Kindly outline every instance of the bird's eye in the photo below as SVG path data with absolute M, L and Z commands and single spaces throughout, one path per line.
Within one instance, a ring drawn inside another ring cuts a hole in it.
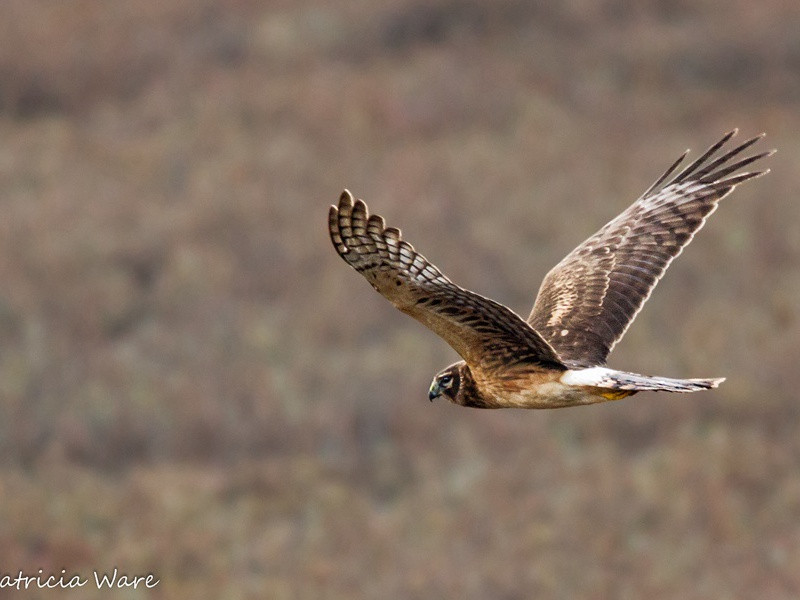
M 446 375 L 440 378 L 440 384 L 444 386 L 448 386 L 452 383 L 452 379 L 453 379 L 451 375 Z

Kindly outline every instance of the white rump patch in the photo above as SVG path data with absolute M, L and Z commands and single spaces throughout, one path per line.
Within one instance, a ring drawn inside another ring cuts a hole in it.
M 565 329 L 564 329 L 560 331 L 560 334 L 562 337 L 567 335 L 569 332 L 569 330 Z
M 583 386 L 595 386 L 607 379 L 610 374 L 615 373 L 614 370 L 604 367 L 592 367 L 592 368 L 573 370 L 568 370 L 561 376 L 560 380 L 564 385 Z

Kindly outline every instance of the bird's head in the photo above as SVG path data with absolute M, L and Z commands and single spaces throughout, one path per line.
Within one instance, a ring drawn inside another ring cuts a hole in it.
M 453 402 L 458 404 L 458 398 L 460 386 L 462 379 L 462 369 L 466 363 L 460 362 L 452 365 L 439 372 L 433 379 L 429 391 L 429 400 L 433 401 L 434 399 L 443 395 Z

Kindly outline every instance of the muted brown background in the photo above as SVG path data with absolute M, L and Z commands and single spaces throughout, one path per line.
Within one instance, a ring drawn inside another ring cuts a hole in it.
M 92 568 L 156 574 L 162 581 L 153 593 L 51 592 L 52 598 L 643 598 L 794 598 L 800 593 L 800 437 L 798 433 L 800 249 L 800 8 L 793 0 L 543 2 L 456 0 L 345 1 L 145 0 L 139 2 L 6 0 L 0 11 L 0 571 L 91 573 Z M 326 235 L 326 210 L 345 186 L 365 199 L 454 280 L 526 314 L 543 274 L 575 245 L 634 200 L 688 146 L 699 152 L 737 125 L 745 136 L 767 131 L 772 173 L 735 191 L 677 262 L 611 358 L 612 367 L 673 376 L 728 376 L 720 390 L 691 396 L 642 395 L 618 403 L 552 412 L 475 411 L 425 399 L 431 375 L 457 358 L 441 340 L 389 306 L 334 254 Z

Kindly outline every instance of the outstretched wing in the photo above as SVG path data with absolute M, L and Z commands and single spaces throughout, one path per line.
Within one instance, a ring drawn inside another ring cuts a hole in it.
M 631 206 L 576 248 L 548 273 L 543 281 L 528 321 L 553 347 L 564 361 L 573 366 L 604 365 L 608 353 L 623 335 L 670 263 L 690 241 L 722 199 L 738 184 L 767 172 L 736 172 L 773 152 L 766 152 L 739 159 L 742 152 L 764 136 L 751 139 L 716 158 L 715 154 L 737 133 L 735 129 L 667 182 L 686 156 L 686 152 Z
M 369 283 L 398 309 L 415 318 L 447 341 L 473 369 L 482 369 L 488 372 L 503 366 L 522 363 L 539 365 L 545 368 L 564 369 L 557 355 L 546 341 L 520 317 L 505 306 L 455 285 L 402 238 L 399 229 L 385 226 L 383 217 L 369 214 L 366 204 L 360 200 L 355 201 L 349 191 L 345 190 L 340 197 L 338 206 L 331 206 L 329 213 L 329 233 L 334 246 L 341 257 L 366 278 Z

